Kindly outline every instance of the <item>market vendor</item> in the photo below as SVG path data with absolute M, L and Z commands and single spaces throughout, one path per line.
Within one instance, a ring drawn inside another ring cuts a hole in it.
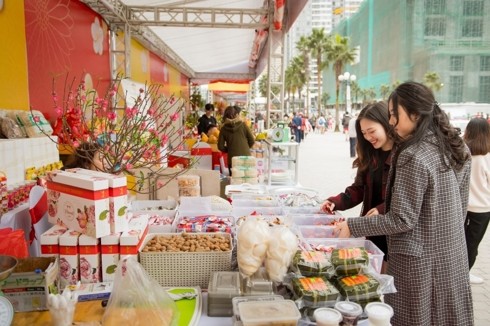
M 205 105 L 205 114 L 202 115 L 198 120 L 198 135 L 200 135 L 203 133 L 207 133 L 208 130 L 211 125 L 217 126 L 217 121 L 215 117 L 213 116 L 214 110 L 214 105 L 210 103 L 209 103 Z

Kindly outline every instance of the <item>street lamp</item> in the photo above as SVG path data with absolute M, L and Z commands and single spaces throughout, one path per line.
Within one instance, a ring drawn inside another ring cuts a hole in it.
M 348 72 L 344 72 L 344 73 L 338 76 L 339 81 L 341 82 L 345 82 L 346 84 L 346 111 L 349 112 L 351 111 L 351 95 L 350 88 L 351 82 L 355 81 L 357 76 Z

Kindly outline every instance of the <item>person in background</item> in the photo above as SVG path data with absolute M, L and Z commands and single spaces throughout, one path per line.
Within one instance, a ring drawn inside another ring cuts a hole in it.
M 346 111 L 342 118 L 341 123 L 341 124 L 343 128 L 343 132 L 345 135 L 345 140 L 348 141 L 349 139 L 348 131 L 349 121 L 350 121 L 352 117 L 350 115 L 348 111 Z
M 83 142 L 76 148 L 74 154 L 70 155 L 67 161 L 64 165 L 64 169 L 79 168 L 100 171 L 105 171 L 103 163 L 103 154 L 101 146 L 94 142 Z
M 213 116 L 214 110 L 214 105 L 210 103 L 209 103 L 205 105 L 205 114 L 202 115 L 198 120 L 198 135 L 200 135 L 203 133 L 207 133 L 209 126 L 214 125 L 216 126 L 217 124 L 216 118 Z
M 469 195 L 468 210 L 466 215 L 465 228 L 466 243 L 467 247 L 469 266 L 470 271 L 476 260 L 478 253 L 478 247 L 484 236 L 490 220 L 490 126 L 485 118 L 472 118 L 466 127 L 463 138 L 470 150 L 472 156 L 471 171 L 471 175 L 469 187 Z M 475 284 L 479 284 L 483 283 L 483 279 L 474 275 L 470 274 L 470 283 Z
M 225 109 L 223 117 L 223 123 L 221 127 L 218 139 L 218 148 L 219 150 L 228 154 L 228 165 L 231 177 L 232 159 L 235 156 L 250 156 L 251 154 L 250 148 L 252 147 L 255 141 L 252 133 L 247 125 L 243 121 L 233 106 L 230 106 Z
M 353 184 L 346 188 L 345 191 L 335 196 L 329 197 L 322 205 L 322 210 L 326 213 L 331 213 L 337 210 L 343 211 L 354 207 L 362 202 L 361 216 L 366 216 L 384 214 L 385 209 L 386 186 L 391 163 L 391 155 L 393 144 L 393 139 L 389 136 L 391 128 L 388 117 L 388 108 L 386 102 L 378 102 L 376 103 L 367 105 L 360 113 L 355 123 L 354 129 L 357 134 L 357 150 L 358 156 L 353 163 L 353 168 L 357 168 L 357 173 Z M 388 261 L 388 253 L 386 236 L 381 235 L 379 236 L 369 236 L 365 238 L 372 241 L 385 255 L 384 261 Z M 386 271 L 386 262 L 382 267 L 382 273 Z
M 303 125 L 302 121 L 302 117 L 300 113 L 298 112 L 296 112 L 291 122 L 292 129 L 294 130 L 295 139 L 297 143 L 300 143 L 303 137 L 302 136 L 302 125 Z
M 321 132 L 319 133 L 324 134 L 326 129 L 326 123 L 327 123 L 325 118 L 323 114 L 317 119 L 317 129 Z
M 387 188 L 385 204 L 385 214 L 375 215 L 368 218 L 350 218 L 334 227 L 340 238 L 387 235 L 389 260 L 387 274 L 392 275 L 397 292 L 384 295 L 384 301 L 393 307 L 394 313 L 390 323 L 394 326 L 421 325 L 436 325 L 469 326 L 474 325 L 473 304 L 468 269 L 468 261 L 464 230 L 464 221 L 467 209 L 471 164 L 471 155 L 458 131 L 450 125 L 449 119 L 437 103 L 431 90 L 421 83 L 406 82 L 399 85 L 391 94 L 388 101 L 390 120 L 396 134 L 394 150 Z
M 349 140 L 350 150 L 350 156 L 351 158 L 355 158 L 356 154 L 356 145 L 357 139 L 356 126 L 356 122 L 357 120 L 355 115 L 349 120 L 348 129 Z

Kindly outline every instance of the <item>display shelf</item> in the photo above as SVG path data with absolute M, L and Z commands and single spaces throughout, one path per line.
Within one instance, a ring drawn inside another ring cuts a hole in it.
M 265 152 L 267 164 L 266 169 L 266 180 L 267 185 L 291 185 L 295 186 L 299 185 L 298 176 L 299 157 L 298 152 L 299 144 L 295 142 L 273 142 L 269 140 L 265 140 L 266 150 Z M 275 147 L 277 151 L 273 151 Z

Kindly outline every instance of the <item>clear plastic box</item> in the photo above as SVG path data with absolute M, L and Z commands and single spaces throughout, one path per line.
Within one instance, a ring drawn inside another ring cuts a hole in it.
M 280 300 L 278 301 L 261 301 L 241 302 L 238 304 L 238 308 L 243 326 L 267 326 L 271 325 L 292 326 L 296 326 L 298 321 L 302 317 L 294 302 L 290 300 Z
M 244 207 L 238 207 L 234 205 L 233 206 L 232 214 L 236 217 L 248 216 L 255 212 L 256 214 L 269 215 L 282 215 L 283 211 L 281 207 L 254 207 L 252 206 L 248 207 L 242 206 Z
M 310 239 L 305 239 L 306 243 L 313 248 L 320 245 L 333 248 L 332 249 L 340 248 L 359 247 L 364 247 L 368 253 L 370 264 L 376 272 L 381 273 L 381 269 L 383 261 L 384 254 L 372 241 L 360 238 L 346 239 L 320 239 L 308 238 Z
M 334 226 L 330 226 L 308 225 L 299 225 L 298 228 L 302 236 L 307 239 L 314 238 L 336 238 L 336 235 L 334 233 L 335 228 Z
M 284 299 L 285 298 L 280 295 L 262 295 L 258 296 L 235 297 L 232 300 L 234 318 L 232 319 L 235 321 L 240 321 L 240 314 L 238 306 L 239 303 L 244 302 L 250 302 L 277 301 L 283 301 Z
M 238 207 L 278 207 L 279 205 L 278 201 L 275 199 L 254 199 L 238 198 L 234 198 L 232 201 L 233 206 Z
M 232 316 L 233 314 L 232 298 L 236 297 L 241 295 L 240 277 L 238 272 L 214 272 L 211 276 L 208 288 L 208 316 Z
M 340 215 L 315 214 L 303 214 L 293 215 L 289 214 L 288 217 L 292 223 L 299 226 L 303 225 L 318 226 L 332 226 L 338 222 L 345 221 L 345 218 Z

